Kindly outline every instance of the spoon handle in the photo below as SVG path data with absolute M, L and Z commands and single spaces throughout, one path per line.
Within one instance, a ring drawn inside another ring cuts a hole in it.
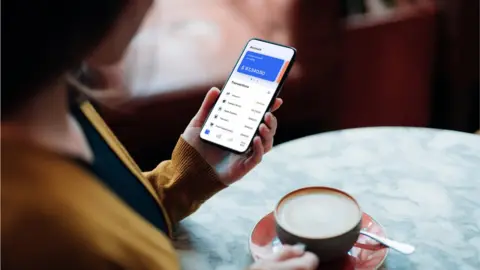
M 415 251 L 415 247 L 411 245 L 404 243 L 399 242 L 379 236 L 363 230 L 361 230 L 360 233 L 386 246 L 396 250 L 401 253 L 406 254 L 411 254 Z

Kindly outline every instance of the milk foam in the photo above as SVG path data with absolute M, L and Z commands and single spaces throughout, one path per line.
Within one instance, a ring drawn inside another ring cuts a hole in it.
M 325 190 L 326 191 L 306 191 L 286 199 L 281 205 L 278 212 L 278 218 L 281 226 L 288 231 L 299 236 L 311 238 L 327 238 L 336 236 L 348 231 L 354 227 L 359 222 L 361 213 L 359 207 L 349 197 L 337 192 Z

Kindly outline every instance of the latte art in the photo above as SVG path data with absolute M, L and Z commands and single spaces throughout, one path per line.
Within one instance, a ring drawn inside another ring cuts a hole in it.
M 350 230 L 356 226 L 360 220 L 361 216 L 361 212 L 356 203 L 347 196 L 337 192 L 327 190 L 313 191 L 310 190 L 292 195 L 284 200 L 280 206 L 277 213 L 277 217 L 280 224 L 284 229 L 296 235 L 311 238 L 327 238 L 336 236 L 344 233 Z

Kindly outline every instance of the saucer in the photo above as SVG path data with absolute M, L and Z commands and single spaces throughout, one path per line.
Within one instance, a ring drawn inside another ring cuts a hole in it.
M 386 258 L 388 253 L 388 248 L 365 236 L 361 235 L 355 245 L 344 258 L 332 263 L 325 264 L 321 264 L 322 269 L 327 269 L 356 270 L 366 270 L 377 269 L 382 265 Z M 262 218 L 255 226 L 250 236 L 249 243 L 249 247 L 251 255 L 255 261 L 267 257 L 273 253 L 275 249 L 279 248 L 281 244 L 277 237 L 275 229 L 275 223 L 273 211 Z M 380 224 L 367 214 L 363 212 L 362 223 L 362 229 L 378 235 L 382 237 L 386 237 L 385 228 Z

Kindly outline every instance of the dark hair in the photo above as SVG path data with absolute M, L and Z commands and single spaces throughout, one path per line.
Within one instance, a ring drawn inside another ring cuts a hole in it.
M 66 71 L 76 69 L 98 44 L 112 26 L 127 3 L 126 0 L 82 0 L 78 1 L 58 0 L 4 0 L 2 4 L 1 18 L 2 46 L 2 114 L 7 117 L 28 99 L 33 97 L 53 80 Z

